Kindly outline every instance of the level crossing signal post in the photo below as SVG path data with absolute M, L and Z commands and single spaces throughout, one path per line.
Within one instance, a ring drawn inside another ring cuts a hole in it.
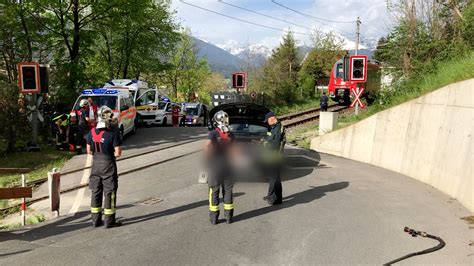
M 29 102 L 28 109 L 30 113 L 27 118 L 31 121 L 32 129 L 32 140 L 33 148 L 39 149 L 37 145 L 38 137 L 38 120 L 43 121 L 43 117 L 38 110 L 40 106 L 42 101 L 42 97 L 37 95 L 43 92 L 44 93 L 48 93 L 48 66 L 42 66 L 35 62 L 22 62 L 17 64 L 18 72 L 18 82 L 19 92 L 26 95 Z

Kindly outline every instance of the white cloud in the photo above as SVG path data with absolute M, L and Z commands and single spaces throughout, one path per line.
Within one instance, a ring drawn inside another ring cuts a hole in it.
M 177 11 L 176 18 L 182 25 L 190 28 L 193 35 L 214 44 L 225 44 L 229 42 L 236 42 L 236 46 L 246 47 L 252 44 L 262 44 L 273 48 L 279 44 L 283 32 L 259 27 L 220 16 L 185 4 L 179 1 L 173 1 L 172 8 Z M 353 21 L 359 16 L 362 21 L 361 32 L 362 39 L 378 39 L 382 34 L 387 32 L 392 24 L 386 9 L 386 0 L 347 1 L 327 0 L 312 1 L 308 0 L 277 0 L 280 2 L 302 12 L 318 17 L 339 21 Z M 227 2 L 253 10 L 311 28 L 319 28 L 325 31 L 333 30 L 347 38 L 346 45 L 351 46 L 355 38 L 355 23 L 349 23 L 345 24 L 328 22 L 321 23 L 317 21 L 300 15 L 273 4 L 269 1 L 241 0 L 224 0 Z M 220 3 L 216 0 L 186 0 L 188 2 L 198 6 L 257 23 L 281 29 L 289 29 L 289 24 L 231 7 Z M 310 43 L 309 36 L 294 34 L 301 45 Z M 291 26 L 293 32 L 311 33 L 307 29 Z

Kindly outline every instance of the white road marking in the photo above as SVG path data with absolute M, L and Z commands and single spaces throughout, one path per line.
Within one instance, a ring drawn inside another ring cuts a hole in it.
M 83 200 L 84 195 L 85 191 L 86 188 L 82 188 L 77 191 L 76 198 L 73 205 L 68 213 L 69 214 L 75 214 L 79 209 Z M 87 183 L 91 172 L 90 168 L 83 170 L 83 175 L 80 182 L 81 185 Z M 86 160 L 85 167 L 87 167 L 91 166 L 92 159 L 92 155 L 87 154 Z

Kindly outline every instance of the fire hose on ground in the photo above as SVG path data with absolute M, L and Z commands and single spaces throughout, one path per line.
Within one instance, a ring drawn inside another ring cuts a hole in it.
M 385 265 L 390 265 L 399 262 L 408 258 L 433 252 L 442 249 L 446 244 L 443 239 L 440 238 L 440 237 L 428 234 L 425 232 L 419 231 L 405 227 L 403 232 L 406 232 L 412 236 L 413 237 L 421 236 L 422 237 L 427 237 L 438 241 L 439 242 L 436 246 L 420 251 L 411 253 L 404 256 L 396 259 L 384 264 Z

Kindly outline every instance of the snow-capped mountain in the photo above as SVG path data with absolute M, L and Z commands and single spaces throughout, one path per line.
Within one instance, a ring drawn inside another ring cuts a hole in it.
M 242 47 L 237 41 L 233 40 L 230 40 L 223 44 L 218 44 L 214 45 L 228 52 L 233 55 L 237 55 L 246 49 Z
M 223 44 L 217 44 L 216 46 L 230 53 L 243 59 L 242 57 L 250 55 L 255 55 L 262 56 L 266 58 L 268 58 L 271 54 L 271 48 L 263 44 L 258 43 L 246 46 L 240 45 L 237 41 L 231 40 Z

